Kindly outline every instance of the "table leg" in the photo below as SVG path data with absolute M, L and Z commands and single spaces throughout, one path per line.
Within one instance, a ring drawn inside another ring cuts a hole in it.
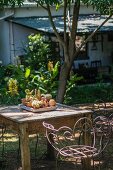
M 20 141 L 21 155 L 22 169 L 23 170 L 31 170 L 30 159 L 30 155 L 29 140 L 29 135 L 27 131 L 27 124 L 21 124 L 20 127 Z

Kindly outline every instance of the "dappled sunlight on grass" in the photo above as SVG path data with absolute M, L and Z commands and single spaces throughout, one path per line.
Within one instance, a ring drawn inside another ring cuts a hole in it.
M 13 134 L 7 133 L 4 135 L 4 142 L 17 142 L 18 140 L 18 136 Z M 1 140 L 0 139 L 0 141 L 1 141 Z
M 1 137 L 0 139 L 0 152 L 3 148 L 3 143 L 4 145 L 4 152 L 8 152 L 7 151 L 9 152 L 12 151 L 10 152 L 14 151 L 18 152 L 19 148 L 20 148 L 19 143 L 19 135 L 10 131 L 6 131 L 5 135 L 4 133 L 3 142 Z M 29 135 L 30 150 L 31 154 L 33 157 L 37 155 L 37 158 L 40 157 L 42 156 L 40 155 L 46 152 L 46 142 L 45 137 L 37 134 L 31 134 L 33 135 Z M 43 137 L 43 141 L 42 139 Z

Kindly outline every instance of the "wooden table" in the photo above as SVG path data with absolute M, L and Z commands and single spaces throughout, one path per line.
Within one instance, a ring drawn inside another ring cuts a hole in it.
M 31 170 L 30 158 L 29 139 L 29 135 L 32 134 L 41 133 L 45 133 L 44 130 L 45 130 L 42 124 L 43 121 L 45 121 L 49 123 L 51 123 L 57 128 L 61 126 L 66 125 L 72 127 L 77 119 L 78 119 L 83 116 L 87 116 L 90 117 L 92 112 L 91 110 L 85 110 L 77 108 L 68 107 L 64 105 L 58 104 L 56 110 L 47 112 L 37 113 L 29 112 L 25 110 L 21 110 L 19 106 L 14 106 L 0 107 L 0 123 L 4 123 L 8 128 L 14 130 L 19 134 L 20 138 L 21 157 L 22 167 L 23 170 Z

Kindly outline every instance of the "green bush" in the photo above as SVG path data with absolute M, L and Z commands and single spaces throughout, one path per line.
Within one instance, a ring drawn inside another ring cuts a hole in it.
M 28 38 L 29 40 L 28 45 L 26 49 L 26 56 L 24 59 L 23 66 L 22 64 L 14 65 L 10 64 L 6 66 L 1 66 L 0 69 L 1 73 L 0 86 L 0 96 L 1 96 L 0 100 L 0 104 L 16 104 L 21 102 L 21 98 L 25 97 L 25 90 L 27 89 L 31 90 L 32 89 L 40 89 L 42 94 L 43 93 L 51 93 L 55 99 L 56 95 L 58 86 L 58 76 L 60 63 L 51 61 L 49 57 L 51 56 L 51 51 L 49 47 L 49 43 L 47 44 L 42 36 L 38 34 L 34 35 L 30 35 Z M 12 83 L 11 87 L 9 87 L 8 82 L 11 82 L 9 81 L 13 82 L 17 81 L 17 84 Z M 18 93 L 18 94 L 14 92 L 17 85 Z
M 41 66 L 42 67 L 46 69 L 47 69 L 47 65 L 44 63 L 48 63 L 50 61 L 56 61 L 53 63 L 56 63 L 59 59 L 60 56 L 56 55 L 55 47 L 53 52 L 53 50 L 51 41 L 47 41 L 44 36 L 43 36 L 39 34 L 32 34 L 28 36 L 28 44 L 26 44 L 25 48 L 24 46 L 24 50 L 26 54 L 26 55 L 23 56 L 22 59 L 24 65 L 26 66 L 30 66 L 31 68 L 32 69 L 39 70 Z

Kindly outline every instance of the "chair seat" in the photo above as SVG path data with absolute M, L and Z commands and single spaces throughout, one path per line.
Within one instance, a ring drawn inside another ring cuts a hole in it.
M 77 159 L 81 158 L 79 159 L 84 158 L 95 156 L 99 153 L 98 152 L 97 148 L 91 146 L 85 145 L 70 145 L 72 146 L 67 146 L 62 148 L 59 150 L 59 154 L 61 154 L 63 156 L 68 157 L 72 157 L 76 159 Z

